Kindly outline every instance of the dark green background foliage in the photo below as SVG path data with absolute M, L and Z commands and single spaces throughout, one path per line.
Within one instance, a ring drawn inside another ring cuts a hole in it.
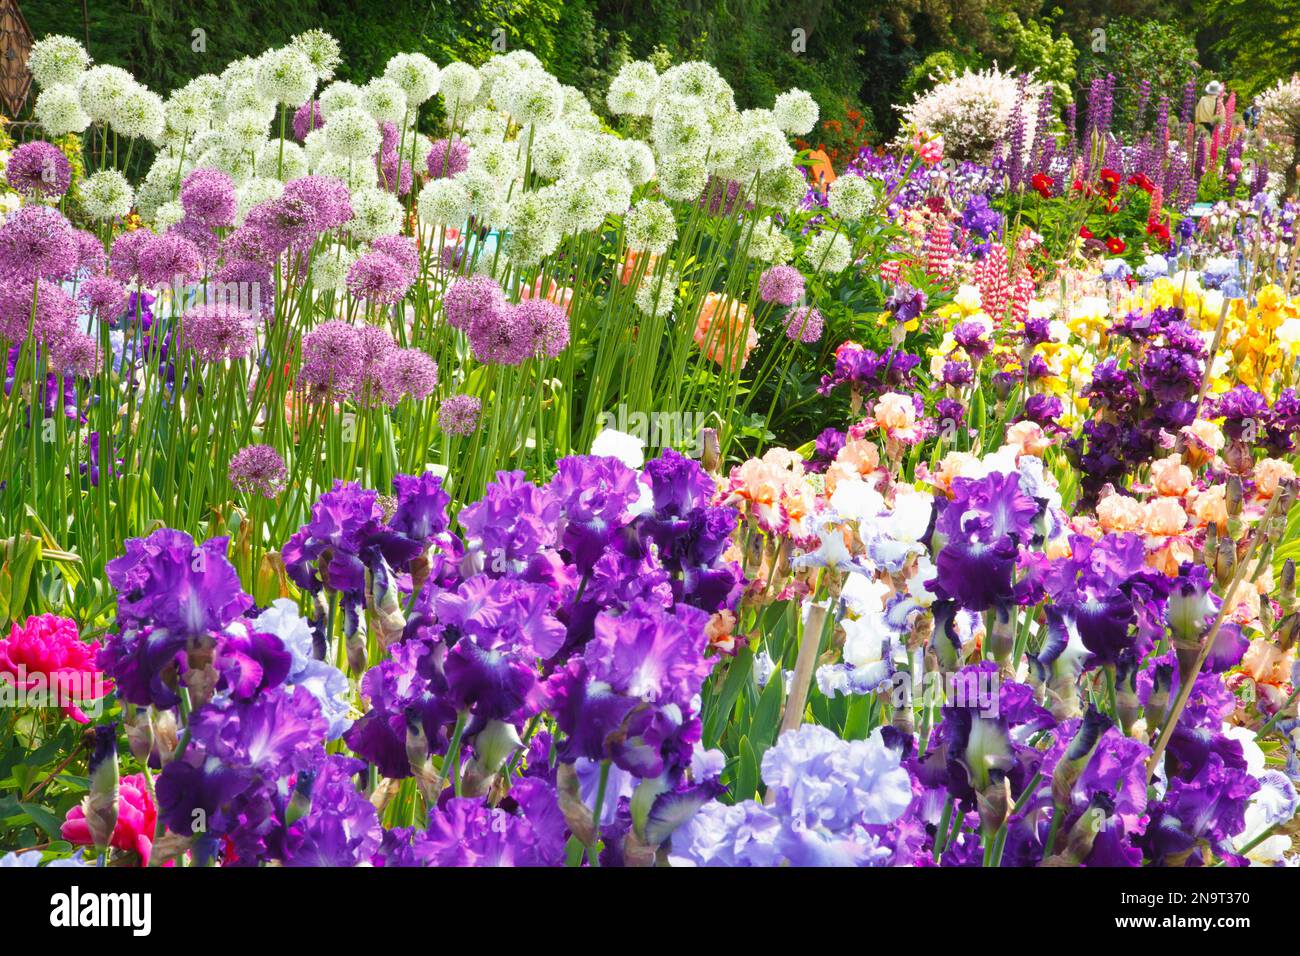
M 652 58 L 662 65 L 700 57 L 714 63 L 735 88 L 739 106 L 769 106 L 777 93 L 794 85 L 809 90 L 823 106 L 824 125 L 811 138 L 829 145 L 853 145 L 858 125 L 873 141 L 892 134 L 898 123 L 893 105 L 928 87 L 935 70 L 992 65 L 1036 70 L 1064 95 L 1082 90 L 1094 76 L 1116 72 L 1122 92 L 1147 76 L 1176 101 L 1189 71 L 1223 76 L 1249 92 L 1300 67 L 1300 21 L 1286 13 L 1296 0 L 882 0 L 383 0 L 85 0 L 19 0 L 36 36 L 58 31 L 81 38 L 97 61 L 125 65 L 152 88 L 165 92 L 201 72 L 220 70 L 230 59 L 258 53 L 311 26 L 327 29 L 342 41 L 345 60 L 340 76 L 355 80 L 377 74 L 395 51 L 420 49 L 441 63 L 456 58 L 478 63 L 491 53 L 493 30 L 504 29 L 508 47 L 530 49 L 563 81 L 588 91 L 599 109 L 607 81 L 627 58 Z M 206 30 L 206 54 L 192 51 L 194 29 Z M 806 51 L 793 52 L 791 32 L 805 30 Z M 1107 31 L 1106 52 L 1092 50 L 1097 27 Z M 1132 102 L 1120 93 L 1121 120 Z

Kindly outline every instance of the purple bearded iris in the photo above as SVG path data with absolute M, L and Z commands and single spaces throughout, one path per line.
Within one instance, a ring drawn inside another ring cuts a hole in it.
M 889 389 L 895 390 L 906 389 L 912 387 L 912 371 L 922 362 L 920 357 L 889 348 L 882 353 L 877 353 L 852 342 L 846 342 L 837 349 L 834 368 L 831 374 L 823 376 L 818 388 L 819 394 L 829 394 L 834 388 L 847 383 L 854 389 L 870 395 Z
M 671 611 L 639 601 L 621 616 L 603 612 L 596 619 L 594 636 L 582 652 L 547 681 L 552 711 L 567 737 L 560 750 L 562 760 L 571 762 L 580 756 L 595 760 L 612 759 L 618 766 L 641 778 L 652 777 L 688 766 L 701 725 L 692 705 L 714 662 L 702 656 L 707 643 L 704 630 L 709 615 L 683 604 Z
M 561 506 L 554 494 L 527 481 L 523 471 L 497 472 L 496 481 L 488 483 L 482 499 L 462 509 L 458 517 L 468 545 L 481 553 L 488 568 L 498 572 L 520 571 L 540 550 L 555 546 Z
M 547 488 L 559 503 L 563 517 L 559 542 L 581 574 L 588 575 L 616 532 L 629 520 L 628 509 L 640 499 L 641 489 L 637 474 L 616 458 L 593 456 L 570 456 L 557 461 L 555 474 Z
M 743 588 L 743 576 L 737 563 L 720 561 L 738 521 L 738 512 L 733 508 L 711 504 L 717 493 L 717 485 L 696 461 L 670 449 L 645 465 L 644 476 L 650 486 L 653 503 L 652 510 L 640 515 L 632 522 L 624 543 L 624 553 L 635 561 L 645 558 L 653 543 L 659 562 L 671 575 L 674 598 L 709 612 L 735 607 Z
M 367 768 L 364 762 L 339 755 L 329 755 L 316 772 L 299 774 L 295 791 L 304 795 L 310 803 L 310 811 L 291 826 L 285 841 L 285 866 L 351 866 L 368 864 L 380 846 L 383 833 L 375 808 L 357 788 L 353 778 Z
M 1164 632 L 1161 603 L 1168 592 L 1168 578 L 1146 565 L 1145 544 L 1137 534 L 1109 534 L 1097 541 L 1076 534 L 1070 537 L 1071 556 L 1050 562 L 1042 572 L 1042 585 L 1052 603 L 1047 607 L 1048 636 L 1036 661 L 1042 673 L 1064 651 L 1074 633 L 1090 653 L 1085 666 L 1115 665 L 1126 650 L 1144 656 Z
M 213 538 L 199 546 L 184 532 L 164 528 L 153 533 L 146 539 L 128 539 L 124 556 L 109 561 L 105 569 L 110 583 L 118 593 L 117 609 L 119 626 L 125 631 L 151 625 L 179 638 L 197 638 L 224 627 L 252 605 L 252 599 L 242 591 L 237 573 L 226 557 L 228 538 Z
M 246 863 L 276 852 L 283 834 L 284 779 L 317 766 L 324 757 L 323 745 L 329 726 L 316 699 L 307 689 L 278 687 L 246 702 L 222 696 L 194 712 L 190 720 L 190 742 L 182 757 L 168 764 L 157 783 L 160 816 L 176 834 L 193 834 L 196 822 L 203 821 L 200 852 L 207 855 L 214 851 L 216 840 L 225 838 L 238 857 Z
M 1032 524 L 1040 509 L 1039 503 L 1022 491 L 1019 475 L 994 473 L 979 479 L 958 478 L 953 481 L 953 500 L 942 503 L 931 537 L 931 551 L 936 554 L 937 577 L 925 583 L 940 600 L 968 610 L 1003 609 L 1013 601 L 1012 578 L 1020 543 L 1030 541 Z

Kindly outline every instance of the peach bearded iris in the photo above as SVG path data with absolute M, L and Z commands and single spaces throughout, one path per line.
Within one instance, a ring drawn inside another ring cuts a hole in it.
M 44 691 L 52 702 L 57 701 L 65 715 L 82 724 L 90 722 L 78 705 L 102 699 L 111 688 L 111 681 L 106 680 L 95 662 L 100 646 L 99 642 L 85 643 L 80 639 L 75 621 L 52 614 L 28 617 L 22 628 L 12 625 L 10 637 L 0 642 L 0 680 L 28 692 Z

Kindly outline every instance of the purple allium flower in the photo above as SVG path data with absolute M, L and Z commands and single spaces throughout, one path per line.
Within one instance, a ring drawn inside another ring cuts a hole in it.
M 13 278 L 0 278 L 0 338 L 15 344 L 26 340 L 30 326 L 36 341 L 46 341 L 58 338 L 78 329 L 77 322 L 78 310 L 75 303 L 59 285 L 40 284 L 38 294 L 36 281 Z
M 381 251 L 373 249 L 357 258 L 349 269 L 347 277 L 347 287 L 352 296 L 382 306 L 389 306 L 401 301 L 410 287 L 413 277 L 402 263 Z
M 379 389 L 379 372 L 389 357 L 398 347 L 390 332 L 383 326 L 366 323 L 357 328 L 361 352 L 361 362 L 358 374 L 356 392 L 360 395 L 369 390 L 373 393 Z
M 80 273 L 91 276 L 103 275 L 107 265 L 107 257 L 101 240 L 92 233 L 84 230 L 75 230 L 75 237 L 77 242 L 78 256 L 77 268 Z
M 55 371 L 70 377 L 84 377 L 93 375 L 100 367 L 100 354 L 99 343 L 92 336 L 70 329 L 68 334 L 61 336 L 51 346 L 51 358 Z
M 805 287 L 804 278 L 797 268 L 786 265 L 773 265 L 763 272 L 759 279 L 759 294 L 762 301 L 778 305 L 789 306 L 796 304 L 804 294 Z
M 235 453 L 229 464 L 228 475 L 233 486 L 242 493 L 250 494 L 255 492 L 266 498 L 275 498 L 284 488 L 288 478 L 288 472 L 284 461 L 279 452 L 271 445 L 255 444 L 241 449 Z
M 442 431 L 452 435 L 467 436 L 471 434 L 477 429 L 481 410 L 481 401 L 475 396 L 464 394 L 456 394 L 443 401 L 438 412 L 438 424 Z
M 570 332 L 567 312 L 560 304 L 544 299 L 533 298 L 510 307 L 514 321 L 523 328 L 531 331 L 533 345 L 531 351 L 547 358 L 554 358 L 561 354 L 568 344 Z
M 435 179 L 453 177 L 466 170 L 468 166 L 469 152 L 469 145 L 459 138 L 449 140 L 445 138 L 433 141 L 427 162 L 427 170 L 430 177 Z
M 180 200 L 187 217 L 210 228 L 228 227 L 234 223 L 237 209 L 237 199 L 233 180 L 226 172 L 210 168 L 200 168 L 189 174 L 181 185 Z
M 187 239 L 170 232 L 161 236 L 151 236 L 141 246 L 138 256 L 138 271 L 140 282 L 143 286 L 152 287 L 167 285 L 174 281 L 193 282 L 203 275 L 203 259 L 197 247 Z
M 810 306 L 801 306 L 788 311 L 784 319 L 784 327 L 785 335 L 793 341 L 799 341 L 810 344 L 819 340 L 824 330 L 824 318 L 817 308 Z
M 466 278 L 458 278 L 451 283 L 443 297 L 443 307 L 448 322 L 452 327 L 468 334 L 479 327 L 496 325 L 507 310 L 505 298 L 500 286 L 489 276 L 476 275 Z
M 242 591 L 237 573 L 226 557 L 228 537 L 213 538 L 198 546 L 186 532 L 163 528 L 144 538 L 127 539 L 125 555 L 107 562 L 106 573 L 110 584 L 117 592 L 118 624 L 124 629 L 135 629 L 151 623 L 182 639 L 201 636 L 223 628 L 252 605 L 252 599 Z
M 26 280 L 44 279 L 61 280 L 71 278 L 77 269 L 79 247 L 75 231 L 59 211 L 40 205 L 26 205 L 9 215 L 0 226 L 0 274 Z
M 380 184 L 383 188 L 400 196 L 410 192 L 414 179 L 410 161 L 400 157 L 395 150 L 381 150 L 376 161 Z
M 17 147 L 10 156 L 6 168 L 6 180 L 13 190 L 25 195 L 52 198 L 61 196 L 68 191 L 71 181 L 71 167 L 66 157 L 58 147 L 46 141 L 33 141 Z
M 418 348 L 395 349 L 378 369 L 377 378 L 384 401 L 390 406 L 395 406 L 407 395 L 418 401 L 428 396 L 436 386 L 438 379 L 438 365 L 430 356 Z
M 332 400 L 349 396 L 354 392 L 359 382 L 364 360 L 362 337 L 355 327 L 342 320 L 331 320 L 322 324 L 302 338 L 302 362 L 298 382 L 317 395 Z
M 281 198 L 302 202 L 315 210 L 316 225 L 322 231 L 336 228 L 345 224 L 353 217 L 349 191 L 343 182 L 333 177 L 313 175 L 286 182 Z
M 309 247 L 326 228 L 322 221 L 324 210 L 312 203 L 308 198 L 290 194 L 286 193 L 275 199 L 258 204 L 251 209 L 240 232 L 245 235 L 251 234 L 260 238 L 272 258 L 289 249 L 303 249 Z
M 229 304 L 218 303 L 194 306 L 183 314 L 182 327 L 185 347 L 196 353 L 205 362 L 237 361 L 248 356 L 256 345 L 257 324 L 253 316 Z
M 511 366 L 519 365 L 535 354 L 535 333 L 526 313 L 522 314 L 515 308 L 507 308 L 492 320 L 487 316 L 467 332 L 474 358 L 481 363 Z
M 300 142 L 304 142 L 308 134 L 324 125 L 324 120 L 318 100 L 312 99 L 300 106 L 295 112 L 292 123 L 295 138 Z

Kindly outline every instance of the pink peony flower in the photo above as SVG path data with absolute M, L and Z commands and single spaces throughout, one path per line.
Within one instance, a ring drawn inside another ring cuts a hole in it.
M 134 851 L 140 855 L 142 867 L 148 865 L 157 823 L 157 809 L 149 796 L 144 773 L 122 777 L 119 786 L 118 818 L 110 843 L 112 847 L 126 851 Z M 61 836 L 73 844 L 90 845 L 92 840 L 82 807 L 78 805 L 70 809 L 61 828 Z
M 83 724 L 90 721 L 76 704 L 102 699 L 112 687 L 95 662 L 100 646 L 99 642 L 86 643 L 80 639 L 75 621 L 52 614 L 28 617 L 21 629 L 17 624 L 12 626 L 10 637 L 0 642 L 0 675 L 8 675 L 0 678 L 25 691 L 43 691 L 57 701 L 66 715 Z

